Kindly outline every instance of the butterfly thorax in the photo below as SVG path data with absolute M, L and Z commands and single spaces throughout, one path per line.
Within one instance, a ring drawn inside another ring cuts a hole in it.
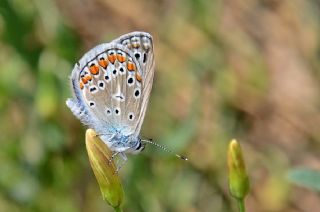
M 117 132 L 111 135 L 101 135 L 101 138 L 107 145 L 112 151 L 117 152 L 130 153 L 135 154 L 140 152 L 144 149 L 144 145 L 141 143 L 141 139 L 139 137 L 132 135 L 125 135 L 120 132 Z

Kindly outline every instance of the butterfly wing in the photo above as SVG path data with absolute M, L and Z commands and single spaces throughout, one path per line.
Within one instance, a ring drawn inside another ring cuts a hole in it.
M 99 45 L 87 52 L 74 67 L 71 77 L 71 84 L 76 98 L 67 100 L 67 105 L 81 122 L 96 130 L 98 134 L 109 134 L 111 139 L 117 132 L 124 136 L 133 135 L 138 136 L 145 113 L 151 89 L 153 77 L 153 50 L 152 39 L 150 35 L 146 33 L 139 33 L 135 32 L 123 36 L 109 43 Z M 128 38 L 130 40 L 137 37 L 139 40 L 144 41 L 146 45 L 131 49 L 125 43 Z M 136 50 L 142 55 L 146 54 L 142 59 L 136 57 Z
M 154 65 L 155 63 L 154 58 L 153 41 L 152 37 L 149 33 L 141 32 L 133 32 L 128 34 L 127 34 L 120 37 L 114 41 L 123 45 L 127 47 L 132 52 L 134 56 L 138 61 L 141 68 L 143 82 L 142 83 L 141 111 L 139 116 L 137 122 L 135 130 L 135 135 L 138 136 L 143 122 L 147 107 L 153 82 L 154 72 Z

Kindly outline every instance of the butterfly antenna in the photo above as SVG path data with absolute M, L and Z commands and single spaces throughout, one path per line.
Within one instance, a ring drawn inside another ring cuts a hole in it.
M 177 157 L 183 160 L 187 161 L 188 159 L 187 157 L 177 154 L 167 148 L 166 147 L 154 142 L 152 139 L 148 139 L 150 140 L 140 140 L 143 142 L 151 144 L 158 147 L 163 150 L 169 153 L 173 154 Z

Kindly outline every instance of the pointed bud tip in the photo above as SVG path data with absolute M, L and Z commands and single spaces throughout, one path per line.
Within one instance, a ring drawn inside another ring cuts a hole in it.
M 235 146 L 233 145 L 238 145 L 238 141 L 236 139 L 232 139 L 230 142 L 230 145 Z
M 232 139 L 229 144 L 229 151 L 237 151 L 238 148 L 240 148 L 240 144 L 239 143 L 236 139 Z

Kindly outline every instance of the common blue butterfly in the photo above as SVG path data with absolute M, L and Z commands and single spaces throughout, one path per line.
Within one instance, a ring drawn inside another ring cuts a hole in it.
M 154 70 L 154 61 L 153 40 L 151 35 L 145 32 L 132 32 L 119 37 L 109 43 L 101 44 L 88 51 L 73 68 L 71 76 L 71 85 L 74 97 L 67 99 L 66 104 L 77 118 L 85 125 L 95 130 L 110 150 L 126 159 L 125 153 L 139 153 L 144 149 L 144 145 L 141 141 L 139 135 L 146 111 L 153 82 Z

